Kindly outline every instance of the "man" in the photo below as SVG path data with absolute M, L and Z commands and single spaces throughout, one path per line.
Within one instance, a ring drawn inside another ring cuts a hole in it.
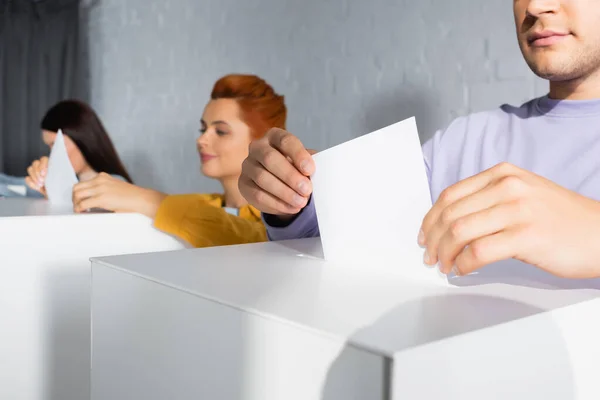
M 424 262 L 431 265 L 438 263 L 443 273 L 468 274 L 486 265 L 503 260 L 519 260 L 524 263 L 512 262 L 522 268 L 525 262 L 562 278 L 600 278 L 600 202 L 600 122 L 600 3 L 594 0 L 514 0 L 514 13 L 518 40 L 523 56 L 535 74 L 550 81 L 550 94 L 517 107 L 505 106 L 493 111 L 475 114 L 455 120 L 445 131 L 437 133 L 423 148 L 434 205 L 424 219 L 418 240 L 425 248 Z M 252 144 L 250 154 L 244 165 L 239 187 L 248 202 L 264 212 L 270 238 L 276 240 L 318 236 L 318 227 L 310 195 L 312 190 L 309 178 L 315 167 L 310 154 L 296 137 L 282 130 L 272 130 L 265 138 Z M 391 204 L 394 199 L 380 199 Z

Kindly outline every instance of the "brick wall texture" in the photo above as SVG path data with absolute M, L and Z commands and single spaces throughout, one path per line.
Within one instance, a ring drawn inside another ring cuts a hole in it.
M 413 115 L 417 117 L 421 138 L 425 140 L 457 116 L 510 103 L 516 104 L 546 92 L 547 85 L 532 74 L 521 57 L 515 37 L 511 2 L 503 0 L 219 0 L 97 0 L 89 13 L 89 42 L 91 101 L 105 122 L 134 178 L 138 183 L 173 193 L 218 190 L 218 184 L 201 176 L 194 143 L 202 111 L 214 82 L 222 75 L 233 72 L 255 73 L 263 77 L 285 96 L 289 111 L 288 128 L 303 139 L 308 147 L 323 149 Z

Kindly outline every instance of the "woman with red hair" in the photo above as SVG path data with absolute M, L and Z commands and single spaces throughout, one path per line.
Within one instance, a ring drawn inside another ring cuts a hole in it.
M 200 124 L 200 135 L 197 141 L 197 148 L 202 162 L 201 171 L 205 176 L 219 180 L 223 188 L 223 194 L 204 194 L 168 195 L 154 190 L 143 188 L 115 179 L 108 175 L 102 174 L 90 181 L 77 184 L 74 188 L 73 199 L 75 211 L 80 212 L 96 208 L 119 212 L 138 212 L 153 218 L 157 228 L 186 240 L 195 247 L 202 247 L 248 243 L 266 241 L 266 233 L 259 211 L 249 205 L 238 190 L 238 182 L 243 162 L 247 156 L 250 142 L 265 135 L 270 128 L 275 127 L 285 129 L 287 111 L 283 96 L 278 95 L 263 79 L 252 75 L 227 75 L 216 82 L 211 95 L 211 99 L 206 106 Z

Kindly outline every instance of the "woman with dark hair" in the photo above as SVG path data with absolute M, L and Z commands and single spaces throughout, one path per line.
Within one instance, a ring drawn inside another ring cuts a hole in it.
M 77 100 L 66 100 L 60 102 L 49 109 L 41 121 L 42 139 L 46 145 L 52 148 L 59 129 L 63 131 L 66 148 L 69 158 L 77 176 L 80 181 L 87 181 L 96 177 L 99 173 L 103 172 L 116 178 L 132 183 L 131 179 L 120 159 L 101 121 L 89 105 Z M 44 183 L 47 170 L 48 157 L 43 157 L 39 160 L 34 161 L 27 171 L 29 175 L 24 178 L 12 177 L 0 173 L 0 195 L 11 196 L 45 197 L 46 193 Z

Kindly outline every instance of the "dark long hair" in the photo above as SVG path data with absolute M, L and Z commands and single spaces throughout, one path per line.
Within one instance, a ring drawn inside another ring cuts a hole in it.
M 118 175 L 133 183 L 118 155 L 112 142 L 99 118 L 90 106 L 78 100 L 66 100 L 58 103 L 48 110 L 41 122 L 41 129 L 53 132 L 60 130 L 74 142 L 91 168 L 98 172 L 103 172 L 113 175 Z

